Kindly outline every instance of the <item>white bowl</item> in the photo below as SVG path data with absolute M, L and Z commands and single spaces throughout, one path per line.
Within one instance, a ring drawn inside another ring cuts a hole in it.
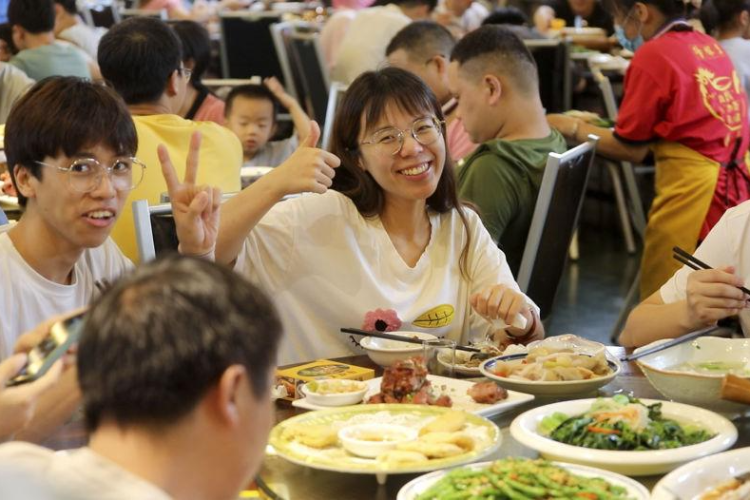
M 528 411 L 519 416 L 512 422 L 510 430 L 513 437 L 522 444 L 537 451 L 545 458 L 567 462 L 595 466 L 629 476 L 637 476 L 661 474 L 672 470 L 687 462 L 728 449 L 734 444 L 737 438 L 737 429 L 729 420 L 713 412 L 700 408 L 672 402 L 663 402 L 662 413 L 665 418 L 672 419 L 684 424 L 691 423 L 709 431 L 716 436 L 702 443 L 668 450 L 628 451 L 591 449 L 560 443 L 540 434 L 538 427 L 543 418 L 556 412 L 560 412 L 571 416 L 580 415 L 589 410 L 595 399 L 582 399 L 551 404 Z M 647 405 L 659 402 L 652 400 L 640 400 Z
M 605 480 L 613 485 L 624 487 L 627 491 L 628 495 L 631 500 L 649 500 L 649 491 L 638 482 L 624 476 L 600 469 L 591 467 L 556 462 L 555 465 L 567 469 L 570 473 L 585 477 L 597 477 Z M 416 500 L 418 496 L 426 491 L 449 472 L 448 470 L 442 470 L 420 476 L 406 484 L 398 493 L 397 500 Z M 462 467 L 461 469 L 473 470 L 485 468 L 494 462 L 490 461 L 488 462 L 477 463 Z
M 703 337 L 690 342 L 681 344 L 641 358 L 637 362 L 649 381 L 664 397 L 676 401 L 709 408 L 724 413 L 736 413 L 750 410 L 750 406 L 722 400 L 719 395 L 724 374 L 707 374 L 674 370 L 672 368 L 687 362 L 703 362 L 714 361 L 750 363 L 750 339 L 728 339 L 709 337 Z M 636 350 L 635 353 L 653 346 L 669 340 L 662 340 Z
M 741 448 L 691 462 L 672 472 L 660 480 L 655 487 L 652 494 L 652 500 L 689 500 L 696 499 L 722 483 L 750 471 L 750 448 Z
M 317 384 L 342 384 L 353 389 L 346 392 L 334 393 L 321 393 L 313 391 L 309 386 L 309 382 L 300 387 L 302 393 L 310 403 L 323 406 L 344 406 L 357 404 L 362 400 L 368 389 L 368 384 L 364 382 L 360 381 L 341 379 L 323 379 L 314 381 Z
M 338 436 L 344 449 L 357 456 L 368 458 L 375 458 L 384 453 L 395 448 L 399 444 L 416 440 L 418 436 L 418 429 L 399 425 L 374 423 L 367 423 L 344 427 L 339 431 Z
M 498 361 L 508 361 L 524 359 L 528 354 L 520 353 L 491 358 L 482 363 L 479 368 L 482 375 L 497 382 L 501 386 L 507 389 L 540 396 L 557 397 L 589 394 L 612 381 L 621 371 L 621 365 L 611 357 L 607 357 L 608 363 L 612 373 L 604 376 L 585 380 L 561 381 L 534 381 L 502 377 L 495 374 L 492 370 Z
M 397 361 L 408 359 L 412 357 L 422 355 L 422 348 L 421 344 L 403 342 L 373 337 L 364 337 L 359 343 L 366 351 L 371 360 L 375 363 L 383 367 L 389 367 Z M 387 334 L 414 338 L 415 337 L 422 340 L 436 339 L 436 336 L 428 333 L 404 331 L 395 331 Z

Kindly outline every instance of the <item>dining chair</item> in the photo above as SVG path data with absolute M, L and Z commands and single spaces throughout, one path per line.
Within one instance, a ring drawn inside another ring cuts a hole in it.
M 132 208 L 139 262 L 143 263 L 155 259 L 158 253 L 171 250 L 176 251 L 179 243 L 172 215 L 172 207 L 170 203 L 163 203 L 155 205 L 149 205 L 148 200 L 137 200 L 132 203 Z
M 310 116 L 319 123 L 325 123 L 328 104 L 330 82 L 327 68 L 323 56 L 318 33 L 311 33 L 295 32 L 290 34 L 291 53 L 293 64 L 299 68 L 305 95 L 309 103 Z
M 99 1 L 81 2 L 78 3 L 79 12 L 86 24 L 92 27 L 100 27 L 109 29 L 121 20 L 120 13 L 117 2 L 113 0 L 97 0 Z
M 550 153 L 544 172 L 518 274 L 517 282 L 521 290 L 529 296 L 540 308 L 542 319 L 546 318 L 550 313 L 568 257 L 568 250 L 577 226 L 599 138 L 590 134 L 587 141 L 562 154 Z
M 293 50 L 291 44 L 291 36 L 295 33 L 317 32 L 320 28 L 317 24 L 301 21 L 289 21 L 270 25 L 270 28 L 276 52 L 284 78 L 287 83 L 287 92 L 298 100 L 304 108 L 306 104 L 306 97 L 301 67 L 293 56 Z M 311 109 L 307 109 L 309 114 Z
M 345 84 L 338 82 L 332 82 L 330 89 L 328 99 L 326 115 L 326 119 L 323 126 L 321 148 L 327 151 L 329 151 L 333 125 L 338 107 L 340 104 L 347 89 Z
M 570 55 L 571 49 L 571 43 L 568 39 L 546 40 L 538 40 L 531 39 L 522 41 L 529 50 L 534 58 L 537 66 L 540 98 L 547 113 L 560 113 L 570 110 L 572 106 L 572 67 Z
M 220 50 L 222 73 L 223 78 L 249 78 L 256 75 L 263 78 L 273 76 L 277 77 L 288 91 L 292 91 L 290 83 L 286 81 L 274 44 L 270 28 L 273 24 L 282 22 L 282 14 L 277 12 L 258 12 L 237 11 L 219 13 L 220 41 Z

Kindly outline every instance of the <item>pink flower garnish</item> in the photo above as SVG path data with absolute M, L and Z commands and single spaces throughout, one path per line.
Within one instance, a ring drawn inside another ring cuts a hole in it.
M 364 321 L 361 328 L 364 330 L 386 332 L 398 331 L 401 327 L 402 323 L 396 311 L 392 309 L 378 309 L 366 313 Z

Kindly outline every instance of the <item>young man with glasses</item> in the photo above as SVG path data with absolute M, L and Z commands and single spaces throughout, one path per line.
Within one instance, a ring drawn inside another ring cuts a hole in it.
M 475 204 L 479 209 L 483 223 L 505 254 L 514 276 L 518 271 L 549 152 L 563 153 L 567 146 L 562 135 L 548 126 L 539 93 L 537 68 L 533 58 L 524 44 L 512 31 L 498 26 L 483 26 L 464 37 L 453 50 L 449 70 L 450 89 L 458 102 L 457 112 L 471 138 L 480 145 L 473 153 L 462 160 L 457 171 L 459 197 Z
M 202 139 L 200 157 L 202 168 L 198 175 L 197 183 L 219 187 L 225 192 L 237 192 L 240 188 L 240 171 L 243 157 L 241 144 L 232 132 L 213 122 L 197 122 L 185 119 L 178 115 L 185 98 L 191 71 L 183 66 L 181 43 L 175 32 L 165 23 L 157 19 L 136 16 L 117 24 L 102 38 L 98 51 L 98 61 L 103 76 L 123 98 L 133 118 L 138 138 L 137 157 L 147 165 L 159 165 L 156 149 L 158 144 L 164 144 L 174 160 L 178 170 L 182 169 L 188 154 L 186 146 L 194 132 L 200 132 Z M 124 254 L 134 261 L 138 257 L 131 208 L 126 206 L 111 235 Z M 146 169 L 142 183 L 134 189 L 130 197 L 131 201 L 145 199 L 151 204 L 161 203 L 161 195 L 167 191 L 165 181 L 156 169 Z
M 18 337 L 49 317 L 86 306 L 100 289 L 133 267 L 109 237 L 116 220 L 121 215 L 129 194 L 142 180 L 146 167 L 133 156 L 138 144 L 134 125 L 123 102 L 115 92 L 103 85 L 72 77 L 53 77 L 36 84 L 14 107 L 5 130 L 5 149 L 14 185 L 24 212 L 18 224 L 0 235 L 0 274 L 4 282 L 0 290 L 0 360 L 9 356 Z M 184 185 L 179 185 L 167 155 L 162 151 L 163 170 L 169 184 L 178 236 L 183 253 L 201 255 L 212 251 L 218 224 L 218 192 L 194 187 L 198 142 L 196 138 L 191 145 L 191 166 Z M 40 422 L 32 423 L 30 439 L 41 438 L 72 411 L 79 397 L 73 373 L 65 376 L 60 388 L 41 404 Z

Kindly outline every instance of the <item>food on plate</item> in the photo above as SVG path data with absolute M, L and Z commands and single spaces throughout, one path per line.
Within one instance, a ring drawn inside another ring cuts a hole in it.
M 377 461 L 389 467 L 397 467 L 407 465 L 413 465 L 429 461 L 428 457 L 421 453 L 416 451 L 396 450 L 391 450 L 377 457 Z
M 451 443 L 432 443 L 419 439 L 421 440 L 400 444 L 397 446 L 397 450 L 409 451 L 413 451 L 421 453 L 431 459 L 435 459 L 446 458 L 459 455 L 464 454 L 465 450 L 459 446 Z
M 721 484 L 700 496 L 698 500 L 745 500 L 750 499 L 750 477 L 744 477 L 749 475 L 746 474 L 739 478 L 734 478 Z
M 399 403 L 422 404 L 451 407 L 453 403 L 448 395 L 436 395 L 430 382 L 427 378 L 428 370 L 422 357 L 414 357 L 408 359 L 395 362 L 391 367 L 385 368 L 380 387 L 381 392 L 372 396 L 367 400 L 367 404 L 388 403 Z
M 474 353 L 466 351 L 458 350 L 455 351 L 454 366 L 465 369 L 477 369 L 477 372 L 480 364 L 489 357 L 495 357 L 503 354 L 503 349 L 494 344 L 489 338 L 482 341 L 473 343 L 472 346 L 480 349 L 480 353 Z
M 544 418 L 539 425 L 539 433 L 559 442 L 589 448 L 607 450 L 656 450 L 677 448 L 707 441 L 714 436 L 707 431 L 694 425 L 682 424 L 663 417 L 661 413 L 661 402 L 647 406 L 631 396 L 617 395 L 610 398 L 598 398 L 584 415 L 572 416 L 557 412 Z
M 750 369 L 746 363 L 742 361 L 732 362 L 734 361 L 707 361 L 703 362 L 686 362 L 672 367 L 670 370 L 689 372 L 693 372 L 706 375 L 723 375 L 730 374 L 742 377 L 750 377 Z
M 612 372 L 603 349 L 591 355 L 587 354 L 579 354 L 568 348 L 558 349 L 548 346 L 538 346 L 530 349 L 527 356 L 522 359 L 504 361 L 498 360 L 493 370 L 494 375 L 506 378 L 534 381 L 563 381 L 586 380 L 610 375 Z
M 482 404 L 493 404 L 508 398 L 508 394 L 507 390 L 499 386 L 494 381 L 486 381 L 484 382 L 479 382 L 475 384 L 467 390 L 467 394 L 476 402 Z
M 290 426 L 285 429 L 281 437 L 284 441 L 295 441 L 306 446 L 319 449 L 336 445 L 338 442 L 338 434 L 336 429 L 326 425 L 310 425 L 308 426 Z
M 306 384 L 307 390 L 315 393 L 321 395 L 340 394 L 360 391 L 367 386 L 363 382 L 343 379 L 332 379 L 319 381 L 315 380 L 311 381 Z
M 420 436 L 434 432 L 455 432 L 461 430 L 466 423 L 466 415 L 463 411 L 454 410 L 445 413 L 439 416 L 420 429 Z
M 419 438 L 420 441 L 427 443 L 446 443 L 453 444 L 460 447 L 466 452 L 472 451 L 476 445 L 472 437 L 460 432 L 433 432 L 424 435 Z
M 417 496 L 415 500 L 486 499 L 504 500 L 527 499 L 568 499 L 572 500 L 591 499 L 629 499 L 627 490 L 621 486 L 614 485 L 601 478 L 577 476 L 560 467 L 541 459 L 507 458 L 494 462 L 485 468 L 475 469 L 456 469 L 451 471 L 424 492 Z

